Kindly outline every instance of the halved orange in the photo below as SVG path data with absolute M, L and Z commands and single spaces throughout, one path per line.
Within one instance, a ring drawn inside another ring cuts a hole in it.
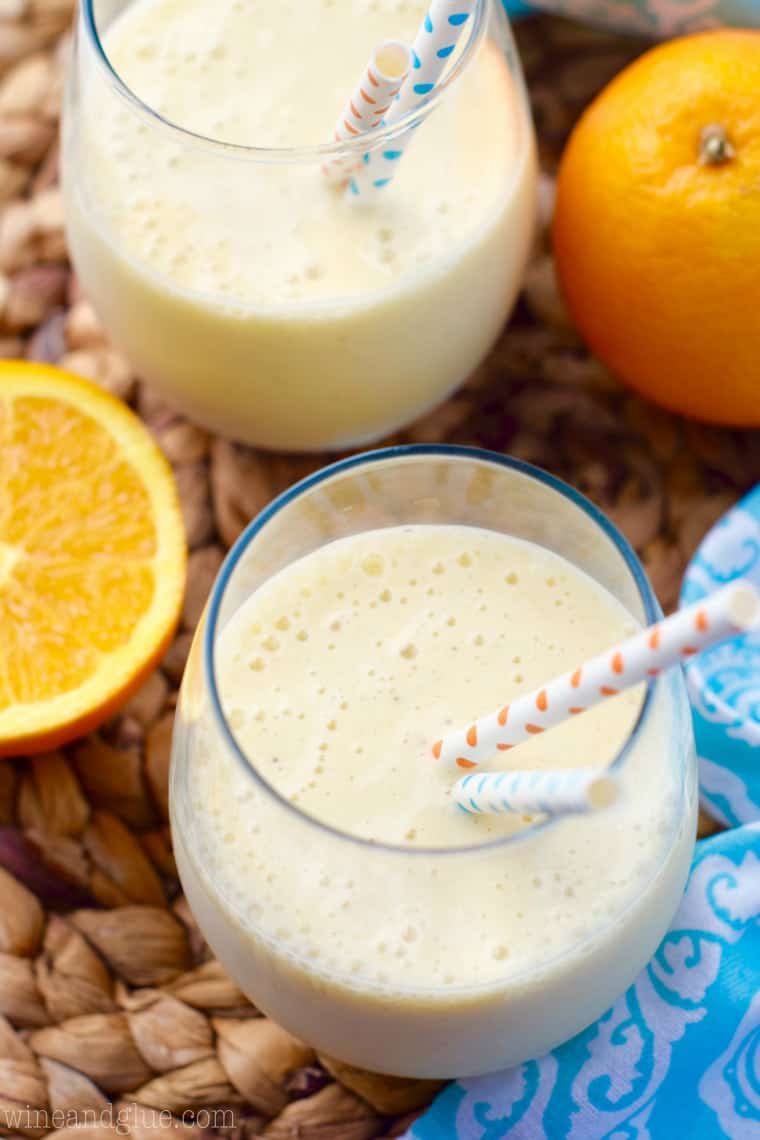
M 123 404 L 88 381 L 50 366 L 13 361 L 0 364 L 0 757 L 46 751 L 93 729 L 114 713 L 142 683 L 169 646 L 180 614 L 186 573 L 186 549 L 180 508 L 170 467 L 137 417 Z

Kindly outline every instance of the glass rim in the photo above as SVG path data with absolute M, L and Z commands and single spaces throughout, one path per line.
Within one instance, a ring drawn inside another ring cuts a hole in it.
M 295 147 L 259 147 L 227 142 L 186 128 L 166 117 L 135 93 L 117 71 L 103 44 L 94 10 L 95 0 L 81 0 L 82 23 L 99 65 L 122 98 L 149 121 L 198 146 L 226 155 L 263 163 L 325 162 L 353 155 L 359 156 L 385 142 L 397 139 L 403 133 L 418 126 L 438 104 L 468 65 L 472 56 L 484 38 L 487 24 L 486 13 L 495 0 L 475 0 L 475 8 L 465 48 L 444 79 L 411 110 L 393 125 L 376 127 L 356 138 Z M 505 22 L 509 24 L 508 16 L 502 9 Z
M 323 821 L 294 804 L 266 779 L 239 744 L 224 712 L 217 682 L 215 648 L 222 604 L 230 581 L 243 555 L 268 523 L 285 507 L 324 482 L 346 472 L 386 461 L 418 457 L 470 460 L 505 468 L 538 482 L 579 508 L 613 543 L 631 576 L 643 608 L 647 625 L 656 622 L 661 616 L 659 604 L 639 558 L 626 538 L 595 504 L 565 481 L 530 463 L 482 448 L 440 444 L 414 444 L 375 449 L 334 462 L 307 476 L 274 498 L 246 527 L 229 551 L 212 588 L 202 636 L 202 661 L 207 680 L 213 717 L 227 749 L 261 790 L 296 818 L 337 840 L 366 849 L 412 857 L 464 856 L 518 844 L 559 823 L 562 817 L 550 817 L 515 834 L 464 846 L 406 846 L 378 841 L 355 835 Z M 650 719 L 656 690 L 664 679 L 660 677 L 647 680 L 645 696 L 635 722 L 607 770 L 616 770 L 623 766 L 643 733 Z

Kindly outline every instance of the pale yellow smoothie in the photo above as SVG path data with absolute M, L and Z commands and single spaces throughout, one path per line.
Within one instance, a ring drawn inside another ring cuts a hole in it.
M 410 43 L 427 8 L 424 0 L 135 0 L 106 27 L 98 25 L 107 61 L 142 107 L 118 85 L 82 16 L 63 132 L 68 237 L 77 271 L 107 327 L 138 369 L 184 411 L 215 431 L 262 446 L 291 449 L 333 448 L 377 438 L 438 403 L 472 372 L 497 338 L 517 292 L 532 235 L 536 164 L 523 89 L 508 65 L 506 30 L 492 0 L 471 23 L 453 67 L 459 70 L 411 144 L 393 185 L 357 199 L 330 185 L 323 172 L 324 157 L 309 149 L 331 140 L 334 124 L 376 44 L 392 36 Z
M 472 526 L 418 525 L 371 531 L 332 542 L 276 573 L 249 597 L 223 628 L 216 646 L 216 678 L 227 725 L 255 774 L 231 753 L 217 722 L 186 693 L 179 715 L 187 740 L 187 801 L 174 816 L 175 846 L 184 889 L 214 951 L 259 1006 L 296 1034 L 331 1054 L 377 1070 L 440 1077 L 489 1071 L 539 1055 L 591 1022 L 623 991 L 654 950 L 678 903 L 693 846 L 693 806 L 683 815 L 679 758 L 673 755 L 666 688 L 661 686 L 650 709 L 647 740 L 620 767 L 622 793 L 617 804 L 598 812 L 550 822 L 524 815 L 470 817 L 452 804 L 452 774 L 435 766 L 429 751 L 434 738 L 562 672 L 634 632 L 637 624 L 614 596 L 558 555 L 528 542 Z M 604 768 L 614 761 L 640 716 L 644 690 L 635 689 L 492 761 L 493 768 Z

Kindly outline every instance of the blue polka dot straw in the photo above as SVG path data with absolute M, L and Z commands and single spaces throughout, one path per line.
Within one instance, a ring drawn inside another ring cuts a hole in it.
M 455 803 L 468 814 L 489 814 L 522 813 L 555 815 L 573 813 L 583 813 L 612 805 L 618 797 L 617 774 L 597 769 L 569 769 L 553 771 L 541 770 L 511 771 L 467 775 L 455 785 L 453 792 Z
M 477 0 L 433 0 L 412 46 L 412 68 L 397 98 L 384 118 L 384 125 L 391 126 L 420 105 L 432 92 L 440 80 L 476 7 Z M 385 149 L 380 149 L 365 156 L 364 166 L 353 179 L 351 185 L 352 192 L 356 195 L 387 186 L 395 175 L 413 132 L 409 131 Z

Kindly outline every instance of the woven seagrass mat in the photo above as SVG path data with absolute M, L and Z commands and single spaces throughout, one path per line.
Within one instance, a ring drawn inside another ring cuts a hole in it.
M 258 1014 L 210 955 L 179 892 L 167 824 L 167 769 L 174 702 L 194 626 L 228 545 L 271 497 L 323 461 L 260 454 L 211 436 L 178 416 L 140 383 L 127 362 L 110 344 L 68 266 L 58 183 L 58 119 L 73 0 L 0 0 L 0 355 L 57 362 L 91 377 L 135 406 L 175 467 L 192 554 L 182 627 L 161 668 L 112 724 L 63 752 L 0 767 L 0 878 L 0 1133 L 34 1138 L 51 1132 L 146 1140 L 158 1130 L 279 1140 L 360 1140 L 399 1135 L 436 1092 L 435 1084 L 374 1077 L 323 1059 Z M 542 162 L 542 233 L 513 322 L 487 363 L 451 401 L 395 440 L 476 443 L 531 460 L 571 481 L 603 507 L 639 550 L 666 609 L 674 604 L 685 563 L 706 530 L 760 475 L 760 437 L 688 424 L 636 399 L 584 351 L 558 299 L 545 235 L 552 208 L 554 169 L 569 127 L 592 95 L 642 46 L 545 17 L 520 24 L 518 34 L 536 115 Z

